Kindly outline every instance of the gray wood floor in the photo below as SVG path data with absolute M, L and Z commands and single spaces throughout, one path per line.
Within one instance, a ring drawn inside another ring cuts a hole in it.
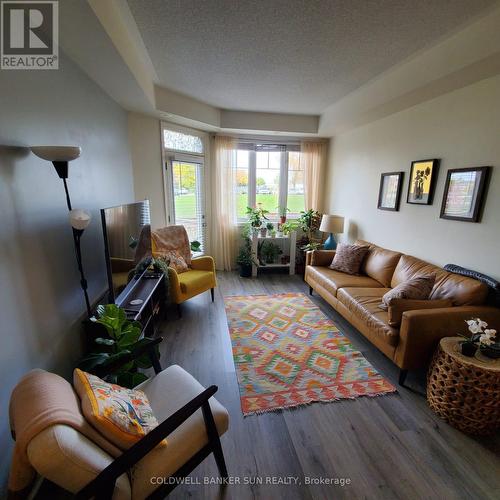
M 179 364 L 195 376 L 205 386 L 216 384 L 220 388 L 216 398 L 227 407 L 230 414 L 230 429 L 222 438 L 228 469 L 235 483 L 224 488 L 204 482 L 218 477 L 213 457 L 209 457 L 190 477 L 191 484 L 180 485 L 172 494 L 171 498 L 280 499 L 366 498 L 375 499 L 451 499 L 500 498 L 500 438 L 471 438 L 450 427 L 431 412 L 423 396 L 425 373 L 410 373 L 407 382 L 414 390 L 399 388 L 397 393 L 374 398 L 361 398 L 325 404 L 315 403 L 305 407 L 243 418 L 224 307 L 223 296 L 243 294 L 267 294 L 287 292 L 307 292 L 308 288 L 299 276 L 265 275 L 255 279 L 242 279 L 235 273 L 220 273 L 214 304 L 210 303 L 210 294 L 206 293 L 183 304 L 183 319 L 176 319 L 175 315 L 163 325 L 162 365 Z M 312 299 L 378 370 L 393 383 L 397 384 L 397 368 L 315 294 Z M 306 484 L 307 478 L 319 479 L 340 478 L 350 481 L 347 485 Z M 292 484 L 272 484 L 273 480 L 282 483 L 290 477 Z M 256 478 L 261 478 L 264 484 L 249 484 Z

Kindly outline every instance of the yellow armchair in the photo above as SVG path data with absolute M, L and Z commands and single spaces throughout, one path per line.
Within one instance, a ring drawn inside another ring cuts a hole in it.
M 191 298 L 210 289 L 212 301 L 214 301 L 214 289 L 217 285 L 216 279 L 214 259 L 209 256 L 205 256 L 192 259 L 190 269 L 182 273 L 177 273 L 174 269 L 169 267 L 170 291 L 171 300 L 178 305 Z
M 180 304 L 193 297 L 206 291 L 210 290 L 211 294 L 212 302 L 214 301 L 214 289 L 217 285 L 214 259 L 209 256 L 204 256 L 192 259 L 186 229 L 182 226 L 170 226 L 152 232 L 153 254 L 156 255 L 173 250 L 178 250 L 183 254 L 185 259 L 189 266 L 189 270 L 179 273 L 173 268 L 169 266 L 168 270 L 170 285 L 170 298 L 178 307 L 178 312 L 180 318 L 181 314 Z

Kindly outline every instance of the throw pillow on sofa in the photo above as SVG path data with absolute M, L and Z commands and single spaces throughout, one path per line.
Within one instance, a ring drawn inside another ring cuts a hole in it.
M 393 299 L 403 299 L 426 300 L 428 299 L 432 291 L 436 277 L 434 273 L 429 275 L 422 275 L 414 277 L 400 284 L 385 294 L 382 298 L 382 303 L 379 307 L 384 310 L 387 310 Z
M 334 270 L 343 272 L 352 275 L 358 275 L 360 270 L 361 264 L 369 249 L 369 246 L 340 243 L 337 247 L 335 255 L 329 267 Z
M 450 299 L 430 300 L 399 299 L 398 299 L 392 299 L 388 308 L 389 325 L 393 327 L 399 327 L 402 320 L 402 316 L 404 312 L 413 310 L 445 308 L 452 307 L 453 303 Z

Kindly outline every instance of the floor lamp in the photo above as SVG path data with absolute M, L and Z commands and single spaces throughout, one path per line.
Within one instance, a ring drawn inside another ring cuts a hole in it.
M 73 209 L 67 184 L 68 172 L 68 163 L 73 160 L 79 157 L 81 153 L 81 148 L 74 146 L 37 146 L 30 149 L 39 158 L 52 162 L 58 175 L 63 181 L 66 196 L 66 200 L 69 213 L 69 220 L 72 227 L 76 258 L 79 272 L 80 272 L 80 283 L 84 294 L 88 317 L 93 316 L 87 291 L 88 285 L 84 273 L 82 261 L 80 241 L 86 227 L 90 224 L 91 216 L 88 212 L 80 209 Z

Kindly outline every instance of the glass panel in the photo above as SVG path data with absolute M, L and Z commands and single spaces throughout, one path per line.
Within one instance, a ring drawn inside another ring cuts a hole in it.
M 280 167 L 280 158 L 281 152 L 270 152 L 256 151 L 256 203 L 261 203 L 263 208 L 267 210 L 272 214 L 277 214 L 277 209 L 279 193 Z
M 174 161 L 172 164 L 175 218 L 175 224 L 184 225 L 188 234 L 190 242 L 195 241 L 200 241 L 203 251 L 205 225 L 203 203 L 203 173 L 201 164 Z
M 164 139 L 165 147 L 168 149 L 186 152 L 199 153 L 203 153 L 203 143 L 200 137 L 181 133 L 169 130 L 164 130 Z
M 305 210 L 304 183 L 304 174 L 303 169 L 300 163 L 300 152 L 288 152 L 288 192 L 287 205 L 291 214 L 297 214 L 301 211 Z
M 239 150 L 236 153 L 236 200 L 237 218 L 244 218 L 246 215 L 246 208 L 249 204 L 248 195 L 249 197 L 249 155 L 250 155 L 249 151 Z

